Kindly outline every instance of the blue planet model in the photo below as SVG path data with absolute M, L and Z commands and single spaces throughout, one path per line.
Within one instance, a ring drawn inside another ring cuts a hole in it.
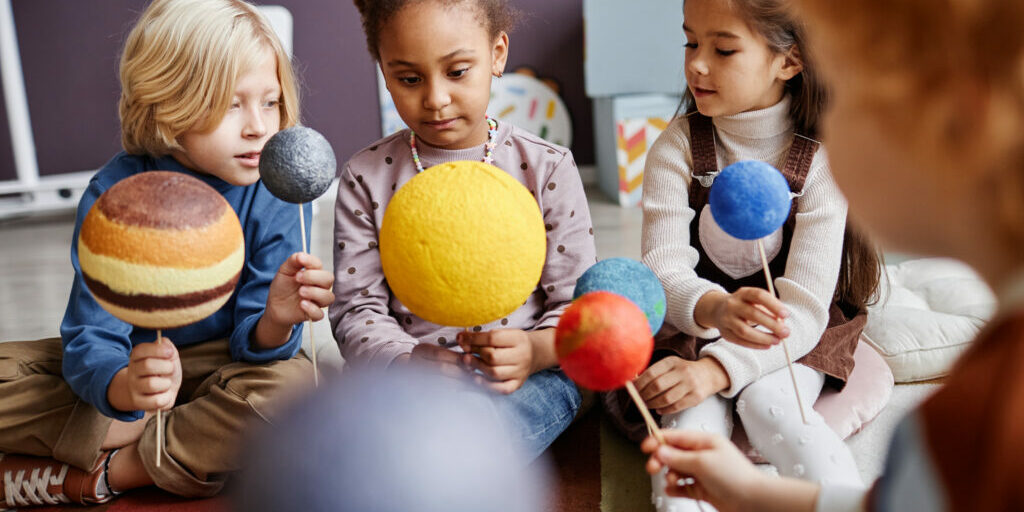
M 781 173 L 771 165 L 758 161 L 742 161 L 727 166 L 716 178 L 710 190 L 709 201 L 712 215 L 717 224 L 727 233 L 736 238 L 744 240 L 754 240 L 762 238 L 778 230 L 785 222 L 788 217 L 791 205 L 790 189 L 787 181 Z
M 657 333 L 664 321 L 667 304 L 663 287 L 653 271 L 642 263 L 628 258 L 610 258 L 599 262 L 589 268 L 577 281 L 574 291 L 574 299 L 592 291 L 608 291 L 625 297 L 633 302 L 645 313 L 652 333 Z

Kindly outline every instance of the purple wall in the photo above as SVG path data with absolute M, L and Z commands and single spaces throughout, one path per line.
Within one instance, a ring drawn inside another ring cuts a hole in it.
M 6 121 L 7 110 L 4 101 L 0 101 L 0 123 L 4 123 L 0 128 L 0 180 L 11 179 L 17 176 L 14 168 L 14 163 L 10 135 Z M 0 82 L 0 94 L 3 94 L 3 86 Z
M 123 38 L 147 2 L 138 0 L 15 0 L 13 4 L 40 172 L 45 175 L 97 168 L 121 148 L 116 106 L 119 90 L 117 75 L 119 53 Z M 285 5 L 292 13 L 295 25 L 294 54 L 302 85 L 304 123 L 322 132 L 332 143 L 340 161 L 380 137 L 374 66 L 366 50 L 357 11 L 348 0 L 267 0 L 260 3 Z M 515 5 L 527 13 L 526 21 L 511 35 L 509 71 L 528 65 L 541 76 L 556 79 L 573 119 L 575 157 L 581 164 L 594 162 L 590 104 L 583 91 L 582 0 L 512 0 Z M 0 115 L 0 180 L 15 178 L 6 115 Z

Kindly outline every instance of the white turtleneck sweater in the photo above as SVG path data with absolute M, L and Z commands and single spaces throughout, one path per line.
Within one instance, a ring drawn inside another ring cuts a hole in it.
M 668 301 L 666 323 L 688 334 L 711 339 L 720 335 L 717 329 L 709 329 L 697 324 L 693 316 L 695 305 L 704 294 L 714 290 L 726 291 L 719 285 L 695 274 L 698 254 L 690 239 L 690 222 L 697 222 L 700 218 L 688 203 L 688 188 L 691 182 L 693 163 L 690 147 L 688 119 L 682 118 L 673 121 L 652 146 L 646 160 L 643 191 L 642 259 L 662 281 Z M 787 341 L 791 357 L 795 360 L 807 354 L 816 346 L 827 324 L 828 314 L 839 272 L 847 206 L 832 178 L 824 151 L 819 149 L 813 160 L 798 204 L 796 222 L 784 275 L 772 276 L 778 295 L 791 314 L 787 321 L 791 333 Z M 761 110 L 713 118 L 718 169 L 741 160 L 761 160 L 781 169 L 784 165 L 793 136 L 788 96 L 774 106 Z M 724 367 L 730 378 L 730 387 L 721 394 L 731 398 L 761 376 L 787 366 L 781 345 L 767 350 L 749 349 L 721 339 L 706 346 L 699 357 L 714 357 Z M 743 243 L 734 239 L 728 244 L 715 245 L 715 240 L 705 240 L 705 249 L 715 261 L 735 260 L 736 246 Z M 746 275 L 761 271 L 759 263 L 747 261 Z M 766 246 L 770 256 L 778 251 Z

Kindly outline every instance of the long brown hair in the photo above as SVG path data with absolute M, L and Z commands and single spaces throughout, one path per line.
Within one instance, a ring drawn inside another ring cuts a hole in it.
M 738 14 L 744 18 L 753 30 L 762 36 L 771 50 L 777 53 L 785 53 L 794 49 L 798 51 L 803 64 L 802 71 L 785 83 L 785 91 L 791 96 L 790 113 L 795 132 L 811 138 L 817 138 L 819 121 L 828 101 L 827 90 L 816 72 L 812 58 L 806 50 L 806 37 L 803 25 L 794 15 L 787 0 L 726 0 Z M 840 271 L 833 300 L 859 310 L 878 300 L 877 293 L 884 260 L 876 245 L 868 238 L 867 234 L 848 219 L 845 228 Z M 685 115 L 698 111 L 691 91 L 687 87 L 675 116 Z

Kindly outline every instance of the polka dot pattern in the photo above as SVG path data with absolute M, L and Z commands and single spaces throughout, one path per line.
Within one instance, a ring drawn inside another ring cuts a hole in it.
M 455 347 L 457 343 L 451 330 L 429 324 L 402 307 L 386 288 L 379 288 L 379 283 L 387 284 L 380 269 L 377 234 L 380 227 L 373 219 L 387 210 L 390 198 L 414 173 L 406 155 L 410 155 L 407 139 L 398 138 L 375 144 L 351 162 L 343 182 L 347 187 L 339 194 L 341 210 L 350 214 L 339 216 L 339 232 L 344 233 L 345 241 L 336 241 L 339 274 L 347 277 L 336 282 L 334 291 L 341 301 L 356 296 L 361 304 L 375 304 L 381 300 L 391 317 L 372 315 L 359 317 L 358 326 L 347 327 L 349 345 L 342 347 L 344 357 L 374 357 L 376 346 L 390 339 L 386 331 L 397 326 L 419 340 L 445 348 Z M 480 332 L 493 328 L 531 328 L 545 316 L 546 309 L 569 299 L 575 279 L 596 260 L 593 247 L 593 229 L 586 211 L 586 200 L 576 179 L 575 164 L 570 154 L 530 141 L 518 141 L 514 135 L 502 139 L 499 147 L 509 147 L 494 152 L 495 165 L 524 178 L 524 184 L 540 207 L 549 250 L 541 280 L 533 294 L 523 302 L 523 307 L 491 324 L 470 326 L 470 332 Z M 435 154 L 427 159 L 431 162 L 445 161 Z M 346 246 L 354 242 L 356 252 Z M 543 325 L 553 325 L 548 319 Z

